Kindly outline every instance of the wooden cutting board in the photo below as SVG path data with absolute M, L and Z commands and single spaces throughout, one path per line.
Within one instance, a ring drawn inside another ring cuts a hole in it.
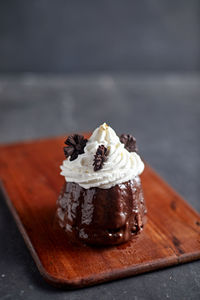
M 142 175 L 143 190 L 148 210 L 148 220 L 143 232 L 130 242 L 119 246 L 103 248 L 98 248 L 81 245 L 74 245 L 70 244 L 64 232 L 56 226 L 55 219 L 56 201 L 64 181 L 63 177 L 59 175 L 59 167 L 64 157 L 62 149 L 64 137 L 51 139 L 0 146 L 0 171 L 1 185 L 4 191 L 7 203 L 41 274 L 51 284 L 62 287 L 77 288 L 158 269 L 198 259 L 200 258 L 200 216 L 165 182 L 147 165 Z

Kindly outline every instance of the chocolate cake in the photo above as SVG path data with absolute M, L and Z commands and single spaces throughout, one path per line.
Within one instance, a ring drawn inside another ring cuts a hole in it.
M 97 245 L 116 245 L 127 241 L 142 231 L 145 221 L 146 209 L 139 175 L 143 170 L 144 166 L 137 152 L 135 138 L 130 135 L 122 135 L 119 139 L 113 130 L 108 125 L 104 124 L 97 128 L 88 141 L 82 136 L 76 134 L 68 137 L 64 151 L 67 158 L 63 163 L 61 175 L 64 175 L 66 180 L 57 202 L 57 217 L 59 224 L 66 232 L 71 241 L 82 241 L 88 244 Z
M 119 184 L 109 189 L 92 188 L 88 189 L 84 189 L 76 183 L 65 183 L 58 200 L 58 205 L 57 214 L 60 226 L 65 229 L 71 239 L 79 239 L 85 242 L 96 245 L 110 245 L 119 244 L 128 241 L 133 236 L 137 234 L 142 230 L 144 223 L 144 219 L 146 211 L 144 201 L 141 185 L 139 178 L 137 178 L 121 184 Z

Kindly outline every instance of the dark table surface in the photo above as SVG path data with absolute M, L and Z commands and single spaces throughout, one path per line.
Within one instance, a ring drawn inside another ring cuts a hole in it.
M 200 123 L 200 74 L 135 75 L 131 74 L 118 75 L 94 74 L 83 76 L 39 76 L 28 74 L 15 76 L 0 76 L 0 142 L 3 143 L 67 134 L 65 133 L 92 130 L 104 121 L 111 125 L 118 133 L 132 133 L 136 136 L 140 151 L 145 160 L 149 163 L 200 213 L 200 206 L 199 196 L 200 192 L 199 176 L 200 172 L 200 137 L 199 133 Z M 174 267 L 79 290 L 69 291 L 58 290 L 45 283 L 38 271 L 28 251 L 1 194 L 0 206 L 0 299 L 72 299 L 154 299 L 200 299 L 200 261 Z

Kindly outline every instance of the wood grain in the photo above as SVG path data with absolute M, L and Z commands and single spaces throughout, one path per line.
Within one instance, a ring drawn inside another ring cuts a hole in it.
M 64 157 L 62 149 L 64 137 L 0 146 L 0 177 L 2 181 L 1 186 L 4 191 L 6 200 L 27 245 L 43 277 L 50 283 L 57 286 L 71 288 L 76 288 L 116 279 L 194 260 L 200 258 L 200 216 L 166 183 L 147 165 L 142 176 L 142 182 L 148 210 L 148 220 L 143 232 L 130 242 L 119 246 L 103 248 L 98 248 L 81 245 L 74 245 L 70 244 L 64 232 L 56 226 L 55 219 L 56 201 L 64 180 L 59 174 L 59 167 Z

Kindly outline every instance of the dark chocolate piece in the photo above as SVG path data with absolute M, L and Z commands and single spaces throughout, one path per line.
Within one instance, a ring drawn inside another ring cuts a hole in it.
M 94 158 L 93 167 L 94 165 L 94 171 L 97 171 L 101 169 L 103 165 L 104 162 L 106 161 L 108 153 L 107 149 L 104 145 L 100 145 L 97 150 L 95 155 Z
M 65 144 L 69 147 L 64 147 L 64 152 L 66 157 L 70 157 L 70 161 L 71 161 L 75 160 L 78 156 L 80 154 L 84 153 L 84 147 L 86 146 L 87 140 L 88 139 L 84 139 L 84 136 L 76 134 L 73 134 L 66 139 Z
M 129 134 L 121 134 L 120 138 L 120 142 L 124 144 L 125 145 L 124 147 L 130 152 L 138 152 L 137 146 L 136 145 L 136 141 L 135 137 Z

